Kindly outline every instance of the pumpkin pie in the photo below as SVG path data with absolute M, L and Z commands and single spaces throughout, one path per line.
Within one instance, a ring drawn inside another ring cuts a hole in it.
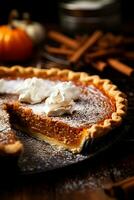
M 55 145 L 56 147 L 66 149 L 75 153 L 81 152 L 85 142 L 91 139 L 100 137 L 116 126 L 120 125 L 125 114 L 126 114 L 127 102 L 125 95 L 116 88 L 118 87 L 114 85 L 107 79 L 102 79 L 97 76 L 91 76 L 82 72 L 74 72 L 69 70 L 49 69 L 40 69 L 29 67 L 25 68 L 18 66 L 14 66 L 10 68 L 0 67 L 0 122 L 1 126 L 0 135 L 0 152 L 5 153 L 13 153 L 22 152 L 23 146 L 20 141 L 16 138 L 14 130 L 19 129 L 28 134 L 38 139 L 44 140 L 51 145 Z

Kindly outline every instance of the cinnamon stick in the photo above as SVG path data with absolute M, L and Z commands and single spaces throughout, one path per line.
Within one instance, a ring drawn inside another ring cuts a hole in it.
M 68 37 L 61 33 L 54 31 L 49 31 L 48 33 L 48 37 L 56 41 L 66 45 L 67 46 L 74 49 L 78 48 L 79 44 L 76 40 Z
M 111 58 L 107 60 L 110 66 L 115 69 L 124 74 L 128 76 L 129 76 L 133 75 L 131 74 L 134 73 L 134 69 L 127 65 L 121 62 L 116 59 Z
M 84 36 L 76 36 L 76 38 L 75 38 L 77 42 L 81 45 L 85 43 L 85 42 L 88 38 L 90 36 L 86 35 L 82 35 Z
M 98 46 L 98 47 L 107 49 L 111 47 L 115 47 L 115 48 L 117 47 L 118 49 L 118 46 L 123 46 L 125 41 L 125 39 L 122 35 L 118 35 L 118 36 L 111 33 L 105 33 L 107 34 L 103 34 L 105 35 L 99 40 L 97 44 Z
M 97 31 L 93 33 L 92 36 L 89 37 L 84 43 L 84 44 L 79 47 L 72 55 L 69 59 L 70 63 L 76 63 L 86 51 L 96 43 L 98 39 L 102 36 L 102 32 L 101 31 Z
M 86 59 L 89 59 L 87 58 L 92 59 L 97 59 L 98 58 L 107 56 L 112 55 L 117 55 L 121 53 L 122 51 L 123 50 L 112 48 L 110 49 L 103 49 L 95 51 L 96 52 L 89 53 L 86 55 Z
M 97 61 L 99 62 L 92 62 L 91 65 L 96 69 L 101 72 L 103 72 L 107 66 L 107 63 L 106 63 L 102 61 Z
M 126 186 L 133 186 L 134 188 L 134 176 L 133 176 L 131 177 L 130 177 L 124 180 L 118 182 L 113 185 L 114 187 L 117 186 L 118 187 L 119 186 L 123 188 L 126 188 Z
M 47 45 L 45 48 L 47 52 L 51 54 L 52 52 L 52 54 L 65 55 L 67 56 L 72 54 L 73 52 L 73 50 L 65 48 L 66 47 L 55 47 Z
M 129 178 L 128 178 L 124 180 L 113 184 L 105 188 L 104 190 L 106 193 L 107 194 L 112 197 L 118 196 L 118 193 L 121 194 L 121 191 L 123 195 L 126 196 L 130 193 L 134 195 L 134 176 Z
M 114 37 L 112 33 L 107 33 L 105 34 L 104 34 L 102 38 L 99 40 L 97 45 L 101 47 L 102 48 L 109 48 L 107 47 L 111 46 L 111 43 L 113 46 L 114 41 Z

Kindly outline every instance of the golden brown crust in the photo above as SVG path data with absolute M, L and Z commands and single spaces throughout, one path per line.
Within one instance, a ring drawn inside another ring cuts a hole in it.
M 22 152 L 23 148 L 23 146 L 21 142 L 20 141 L 16 141 L 12 144 L 0 144 L 0 155 L 18 155 Z
M 101 88 L 102 88 L 105 93 L 115 102 L 115 112 L 113 112 L 111 118 L 107 119 L 106 119 L 100 124 L 95 124 L 88 128 L 87 134 L 85 134 L 85 141 L 90 138 L 94 138 L 99 137 L 107 133 L 111 128 L 119 125 L 122 121 L 123 116 L 126 114 L 127 106 L 127 102 L 126 98 L 124 94 L 118 90 L 117 86 L 113 85 L 108 79 L 100 79 L 99 76 L 91 76 L 86 73 L 82 72 L 74 72 L 70 70 L 64 69 L 66 70 L 61 70 L 56 68 L 48 69 L 39 69 L 31 67 L 24 68 L 20 66 L 14 66 L 10 68 L 4 67 L 0 67 L 0 77 L 2 77 L 4 73 L 6 76 L 10 76 L 13 74 L 17 76 L 19 74 L 23 76 L 24 75 L 38 76 L 39 77 L 44 75 L 49 78 L 50 77 L 54 75 L 56 76 L 63 77 L 61 76 L 66 77 L 67 81 L 72 81 L 76 80 L 86 84 L 87 82 L 93 83 L 96 87 Z M 75 149 L 70 149 L 71 151 L 76 152 L 80 152 L 84 143 L 84 141 L 82 141 L 82 145 L 78 146 L 80 147 Z

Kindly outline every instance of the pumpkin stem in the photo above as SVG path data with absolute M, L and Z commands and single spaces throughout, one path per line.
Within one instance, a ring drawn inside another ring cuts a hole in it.
M 30 23 L 32 22 L 30 18 L 30 14 L 28 12 L 24 12 L 26 13 L 23 13 L 22 17 L 24 21 L 28 24 L 32 24 Z

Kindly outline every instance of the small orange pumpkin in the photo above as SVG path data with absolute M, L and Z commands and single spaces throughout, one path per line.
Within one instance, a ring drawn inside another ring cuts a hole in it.
M 26 32 L 18 28 L 15 28 L 9 25 L 4 25 L 0 26 L 0 60 L 5 61 L 23 61 L 27 59 L 31 56 L 33 48 L 33 44 L 31 39 L 30 38 L 26 33 Z

